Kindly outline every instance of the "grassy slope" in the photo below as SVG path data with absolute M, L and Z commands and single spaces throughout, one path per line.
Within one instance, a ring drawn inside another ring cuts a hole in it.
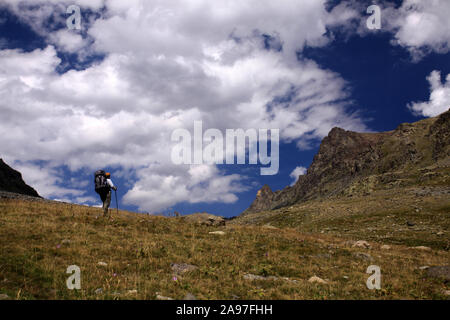
M 444 265 L 449 262 L 448 233 L 442 236 L 420 231 L 413 236 L 390 222 L 395 221 L 402 225 L 411 210 L 402 211 L 401 206 L 386 213 L 373 209 L 379 214 L 370 215 L 355 211 L 348 213 L 344 210 L 332 222 L 320 216 L 305 220 L 294 228 L 289 228 L 289 222 L 309 211 L 299 207 L 291 219 L 278 219 L 276 215 L 263 222 L 286 227 L 279 229 L 231 224 L 225 227 L 215 228 L 187 223 L 183 219 L 148 216 L 127 212 L 114 213 L 114 222 L 95 217 L 101 213 L 100 209 L 50 202 L 31 202 L 12 200 L 0 200 L 0 292 L 20 299 L 155 299 L 157 293 L 181 300 L 188 292 L 200 299 L 347 299 L 370 299 L 427 298 L 444 299 L 443 290 L 447 289 L 445 283 L 440 280 L 426 278 L 424 272 L 418 268 L 424 265 Z M 429 221 L 434 231 L 444 229 L 448 232 L 448 216 L 449 202 L 435 201 L 428 207 L 426 198 L 422 198 L 420 213 L 412 212 L 415 223 Z M 368 290 L 365 283 L 369 275 L 364 272 L 370 264 L 380 265 L 382 274 L 382 290 Z M 82 290 L 67 290 L 65 283 L 67 278 L 66 267 L 75 264 L 81 268 Z M 193 263 L 198 269 L 180 276 L 174 282 L 170 263 Z M 247 273 L 288 277 L 299 281 L 271 280 L 250 281 L 242 277 Z M 395 233 L 390 237 L 381 239 L 366 230 L 368 225 L 375 227 L 379 224 Z M 373 240 L 371 249 L 352 248 L 347 239 Z M 313 275 L 329 280 L 329 284 L 312 284 L 307 281 Z M 424 244 L 432 246 L 433 251 L 418 251 L 407 246 Z M 354 255 L 359 252 L 369 253 L 374 261 L 367 261 Z M 338 208 L 355 208 L 355 204 L 342 202 L 334 204 Z M 390 250 L 380 250 L 383 243 L 395 243 Z M 209 234 L 213 230 L 222 230 L 227 233 L 222 236 Z M 348 228 L 342 236 L 334 228 Z M 94 294 L 97 288 L 103 288 L 103 294 Z M 100 260 L 109 264 L 105 267 L 97 265 Z M 335 226 L 321 233 L 325 225 Z M 396 218 L 382 223 L 389 215 Z M 70 244 L 62 244 L 63 239 L 70 239 Z M 316 203 L 325 207 L 330 204 Z M 129 290 L 138 290 L 130 295 Z

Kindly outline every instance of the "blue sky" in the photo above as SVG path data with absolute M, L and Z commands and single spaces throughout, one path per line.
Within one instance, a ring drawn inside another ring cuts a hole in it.
M 267 184 L 275 191 L 293 183 L 292 172 L 299 167 L 308 168 L 322 139 L 334 125 L 357 131 L 384 131 L 393 129 L 403 122 L 411 122 L 446 111 L 450 105 L 450 2 L 443 0 L 432 3 L 418 0 L 392 1 L 282 1 L 275 6 L 271 1 L 226 2 L 188 1 L 183 2 L 98 0 L 94 1 L 7 1 L 0 5 L 0 90 L 4 101 L 0 102 L 0 156 L 8 163 L 22 172 L 25 180 L 47 198 L 98 206 L 99 200 L 93 189 L 93 172 L 100 167 L 111 172 L 118 191 L 120 207 L 135 211 L 157 213 L 180 212 L 184 214 L 203 211 L 230 217 L 238 214 L 249 206 L 260 186 Z M 170 160 L 171 147 L 170 134 L 177 128 L 191 129 L 195 120 L 202 120 L 205 128 L 230 129 L 247 129 L 280 128 L 280 167 L 277 175 L 260 176 L 260 165 L 174 165 Z M 65 22 L 70 15 L 64 12 L 70 4 L 80 5 L 82 31 L 68 29 Z M 366 8 L 374 2 L 381 10 L 381 30 L 368 30 Z

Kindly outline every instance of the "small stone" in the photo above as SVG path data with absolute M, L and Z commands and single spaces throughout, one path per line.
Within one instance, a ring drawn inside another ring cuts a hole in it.
M 250 274 L 246 274 L 242 277 L 246 280 L 251 280 L 251 281 L 255 280 L 259 280 L 270 281 L 270 280 L 274 281 L 279 280 L 283 280 L 292 283 L 298 283 L 298 281 L 287 277 L 281 277 L 281 278 L 274 276 L 268 276 L 266 277 L 258 275 Z
M 278 229 L 278 228 L 269 224 L 265 224 L 267 225 L 263 225 L 263 228 L 270 229 Z
M 391 248 L 391 246 L 387 245 L 382 245 L 381 248 L 383 250 L 390 250 Z
M 439 236 L 444 235 L 444 231 L 443 233 L 442 231 L 435 234 Z
M 185 273 L 198 269 L 198 267 L 197 266 L 184 263 L 179 264 L 177 263 L 172 263 L 171 266 L 172 271 L 177 274 L 181 274 Z
M 371 248 L 371 246 L 368 242 L 363 240 L 358 240 L 360 241 L 355 242 L 352 247 L 364 248 L 369 249 Z
M 430 267 L 428 266 L 422 266 L 418 268 L 421 270 L 426 270 Z
M 189 222 L 194 223 L 210 226 L 223 226 L 225 225 L 225 221 L 223 217 L 216 216 L 212 214 L 204 213 L 193 213 L 195 214 L 191 214 L 180 217 L 184 220 Z
M 136 294 L 139 292 L 135 289 L 131 290 L 128 290 L 127 294 L 130 295 Z
M 95 290 L 95 294 L 97 294 L 98 295 L 103 293 L 103 289 L 101 288 L 99 288 Z
M 157 300 L 174 300 L 173 298 L 167 297 L 157 294 L 156 297 Z
M 113 291 L 112 296 L 117 297 L 118 297 L 122 294 L 119 292 L 114 292 Z
M 267 278 L 262 276 L 251 274 L 246 274 L 242 277 L 246 280 L 267 280 Z
M 223 231 L 211 231 L 213 232 L 209 232 L 209 234 L 218 235 L 225 235 L 225 232 Z
M 184 298 L 183 300 L 197 300 L 197 299 L 193 294 L 189 293 L 187 293 Z
M 431 248 L 430 247 L 422 246 L 418 246 L 414 247 L 411 247 L 414 249 L 424 251 L 431 251 Z
M 308 282 L 313 283 L 328 284 L 328 282 L 324 280 L 319 277 L 315 276 L 312 276 L 308 281 Z
M 449 296 L 450 296 L 450 290 L 444 290 L 443 293 L 444 295 Z
M 61 243 L 63 244 L 67 244 L 65 245 L 70 244 L 70 240 L 68 239 L 64 239 L 64 241 L 63 239 Z
M 373 261 L 373 257 L 370 255 L 366 253 L 360 252 L 358 252 L 352 255 L 355 256 L 357 258 L 368 261 Z
M 287 277 L 282 277 L 281 279 L 291 283 L 298 283 L 298 281 L 294 279 L 291 279 Z
M 6 294 L 0 294 L 0 300 L 5 300 L 11 298 Z
M 104 262 L 100 261 L 100 263 L 99 261 L 97 265 L 102 266 L 107 266 L 108 264 Z
M 343 276 L 344 279 L 348 280 L 350 278 L 347 276 Z
M 407 225 L 413 227 L 411 226 L 415 226 L 415 223 L 410 221 L 407 221 L 406 223 Z
M 450 266 L 432 266 L 427 269 L 427 276 L 435 278 L 440 278 L 445 280 L 448 281 L 450 280 Z

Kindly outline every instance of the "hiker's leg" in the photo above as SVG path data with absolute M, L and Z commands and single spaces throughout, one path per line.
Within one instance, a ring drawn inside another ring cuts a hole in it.
M 107 214 L 109 217 L 109 208 L 111 201 L 111 192 L 110 190 L 107 194 L 104 207 L 104 213 L 105 217 Z
M 100 190 L 99 195 L 100 196 L 102 203 L 102 207 L 103 213 L 105 212 L 104 207 L 105 209 L 106 193 L 101 191 Z
M 100 194 L 101 199 L 103 203 L 102 207 L 103 211 L 103 216 L 106 216 L 107 214 L 108 209 L 107 204 L 107 191 L 103 191 L 102 189 L 102 192 Z

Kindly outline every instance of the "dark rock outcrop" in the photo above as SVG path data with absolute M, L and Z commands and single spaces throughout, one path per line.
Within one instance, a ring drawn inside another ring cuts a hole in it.
M 322 141 L 319 149 L 305 175 L 301 175 L 293 187 L 289 186 L 279 191 L 272 192 L 269 186 L 265 185 L 258 192 L 255 200 L 242 214 L 271 210 L 312 199 L 336 196 L 344 194 L 348 195 L 355 191 L 368 192 L 373 185 L 386 184 L 395 181 L 399 172 L 406 172 L 432 165 L 442 160 L 447 161 L 450 156 L 450 110 L 438 116 L 413 123 L 404 123 L 400 125 L 393 131 L 378 133 L 360 133 L 349 131 L 339 128 L 333 128 Z
M 21 173 L 15 170 L 9 166 L 0 158 L 0 191 L 5 191 L 35 197 L 40 197 L 38 193 L 33 188 L 28 185 L 23 181 Z

